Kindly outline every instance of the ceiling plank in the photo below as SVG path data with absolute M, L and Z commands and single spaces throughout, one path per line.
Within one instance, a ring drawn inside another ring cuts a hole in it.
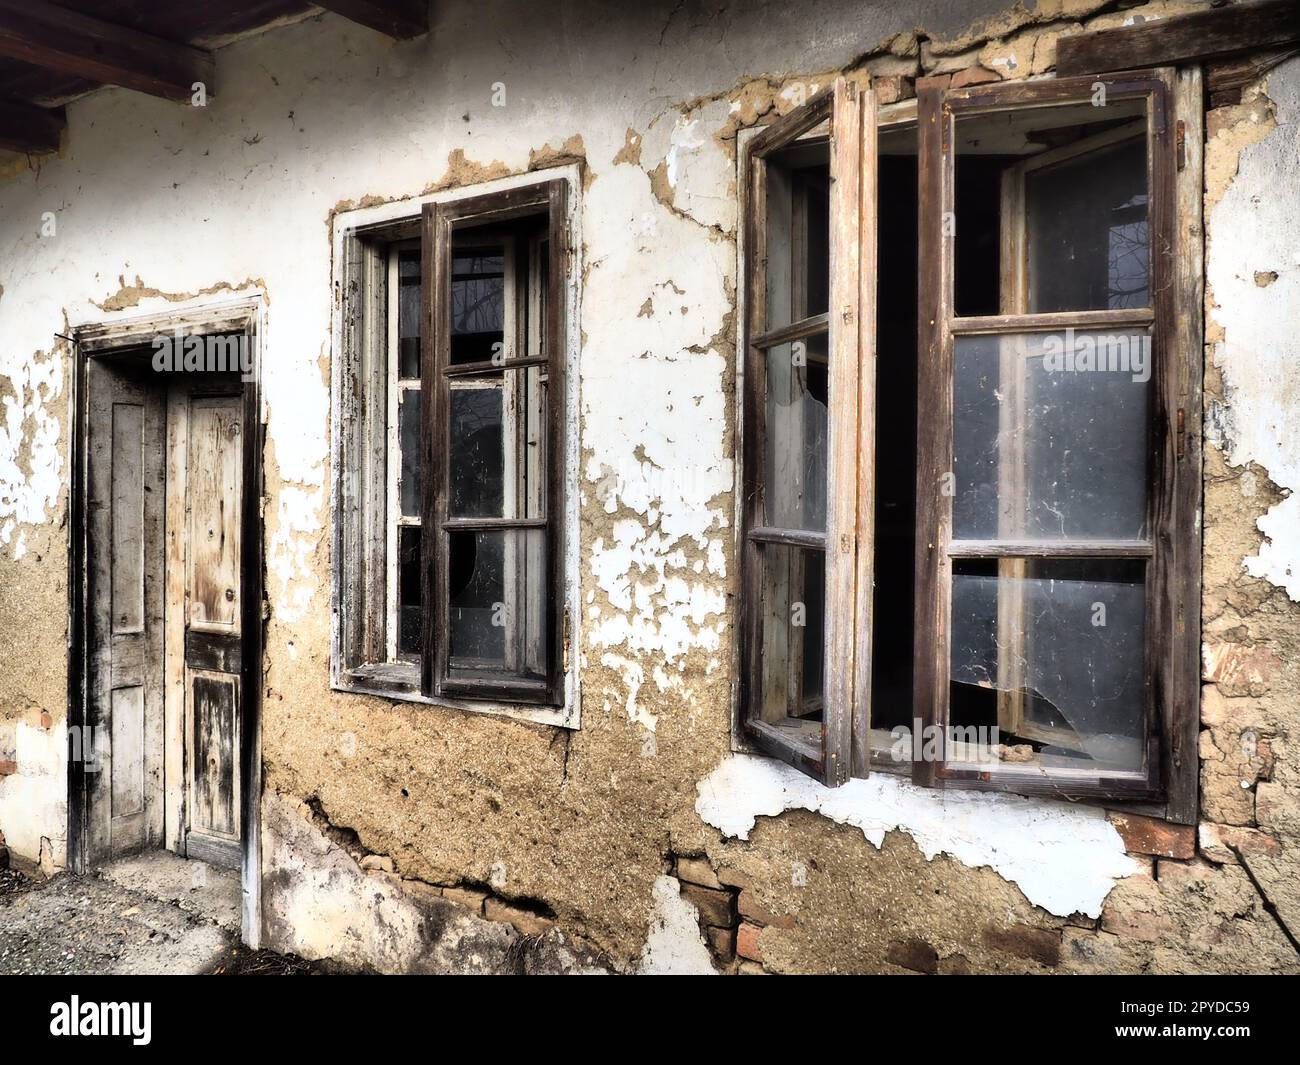
M 1300 39 L 1300 0 L 1266 0 L 1262 2 L 1235 4 L 1194 13 L 1157 19 L 1137 24 L 1058 38 L 1056 68 L 1059 76 L 1129 70 L 1203 60 L 1259 48 L 1281 47 Z
M 396 39 L 408 39 L 428 33 L 428 0 L 312 0 L 317 6 Z
M 187 101 L 191 98 L 193 82 L 203 82 L 209 97 L 213 96 L 213 59 L 205 51 L 121 26 L 54 5 L 44 0 L 0 0 L 0 55 L 62 73 L 131 89 L 174 100 Z
M 0 98 L 0 149 L 25 153 L 41 153 L 58 151 L 60 136 L 65 124 L 63 108 L 47 109 L 38 107 L 19 101 Z

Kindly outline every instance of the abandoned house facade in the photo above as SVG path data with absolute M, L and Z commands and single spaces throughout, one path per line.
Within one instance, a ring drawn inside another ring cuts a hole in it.
M 0 3 L 0 762 L 0 849 L 51 876 L 153 847 L 240 871 L 245 942 L 386 972 L 1300 972 L 1300 925 L 1300 122 L 1300 19 L 1291 0 L 1211 6 L 1198 0 L 838 0 L 601 4 L 596 2 L 143 4 Z

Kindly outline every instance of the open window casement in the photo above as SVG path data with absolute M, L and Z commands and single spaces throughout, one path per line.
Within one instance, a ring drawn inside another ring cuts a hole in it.
M 1178 714 L 1173 610 L 1179 574 L 1172 544 L 1179 522 L 1195 521 L 1180 490 L 1186 359 L 1200 356 L 1175 344 L 1173 74 L 1156 71 L 924 92 L 919 98 L 921 307 L 917 507 L 916 715 L 943 739 L 940 761 L 914 763 L 914 778 L 923 783 L 950 781 L 1033 792 L 1153 799 L 1162 791 L 1162 737 Z
M 499 193 L 424 206 L 422 252 L 426 279 L 420 389 L 426 406 L 422 443 L 424 477 L 421 506 L 424 603 L 421 657 L 423 693 L 546 705 L 563 704 L 564 587 L 562 577 L 564 296 L 566 272 L 565 183 L 558 180 Z
M 871 475 L 874 449 L 873 336 L 875 106 L 871 91 L 840 77 L 831 88 L 767 127 L 747 144 L 742 161 L 746 216 L 746 315 L 743 376 L 742 614 L 739 730 L 746 741 L 831 785 L 844 784 L 858 763 L 865 774 L 867 758 L 854 759 L 854 734 L 866 737 L 866 698 L 855 711 L 854 688 L 866 693 L 869 664 Z

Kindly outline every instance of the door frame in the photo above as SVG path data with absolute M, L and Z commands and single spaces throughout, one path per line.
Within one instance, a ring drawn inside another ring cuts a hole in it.
M 88 872 L 89 860 L 87 838 L 89 795 L 83 761 L 72 758 L 73 740 L 87 719 L 87 537 L 88 369 L 90 359 L 108 359 L 149 345 L 158 335 L 208 335 L 243 332 L 252 358 L 252 373 L 242 381 L 242 420 L 253 429 L 242 434 L 243 497 L 241 519 L 242 644 L 240 718 L 242 941 L 254 949 L 261 945 L 261 726 L 265 575 L 263 520 L 263 454 L 265 429 L 262 409 L 260 340 L 265 304 L 260 296 L 203 305 L 166 314 L 87 324 L 73 330 L 73 377 L 70 401 L 73 430 L 70 460 L 68 583 L 69 608 L 68 663 L 68 867 L 78 873 Z

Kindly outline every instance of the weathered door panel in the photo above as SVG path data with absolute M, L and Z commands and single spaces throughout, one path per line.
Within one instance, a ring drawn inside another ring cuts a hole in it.
M 86 724 L 91 734 L 81 737 L 80 749 L 88 754 L 85 765 L 89 812 L 86 827 L 87 855 L 93 863 L 159 843 L 163 836 L 164 806 L 162 650 L 163 606 L 164 407 L 162 398 L 118 371 L 92 360 L 88 369 L 88 493 L 87 522 L 89 693 Z
M 173 763 L 184 759 L 183 790 L 176 798 L 178 831 L 172 844 L 189 856 L 239 868 L 241 782 L 239 777 L 241 632 L 240 531 L 242 500 L 242 450 L 241 397 L 237 394 L 214 394 L 181 386 L 173 392 L 169 404 L 168 518 L 169 692 L 169 727 Z

